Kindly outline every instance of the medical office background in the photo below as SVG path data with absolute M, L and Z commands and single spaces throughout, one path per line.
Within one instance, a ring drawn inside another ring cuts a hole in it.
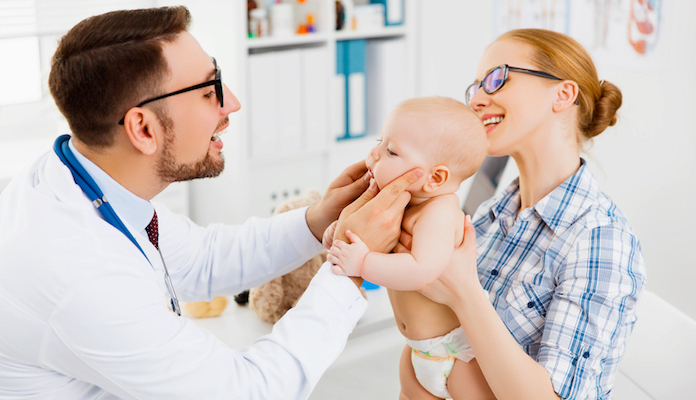
M 624 95 L 618 123 L 599 136 L 584 154 L 601 187 L 627 215 L 641 242 L 648 272 L 648 288 L 696 319 L 696 228 L 696 128 L 692 119 L 696 111 L 696 23 L 696 2 L 685 0 L 517 0 L 406 0 L 382 17 L 386 27 L 361 5 L 370 2 L 357 0 L 346 11 L 357 24 L 336 32 L 334 0 L 284 1 L 296 7 L 291 34 L 280 36 L 261 30 L 250 36 L 247 30 L 247 2 L 240 0 L 129 0 L 119 1 L 97 0 L 1 0 L 0 5 L 0 191 L 17 172 L 49 149 L 53 139 L 69 130 L 49 96 L 46 81 L 57 39 L 83 17 L 115 9 L 184 4 L 193 12 L 193 33 L 221 66 L 225 82 L 241 101 L 242 109 L 230 117 L 231 123 L 223 137 L 227 168 L 219 178 L 171 185 L 158 199 L 202 225 L 214 222 L 239 223 L 251 216 L 268 216 L 277 203 L 311 189 L 322 191 L 344 167 L 363 158 L 374 143 L 385 115 L 402 98 L 440 94 L 463 101 L 465 88 L 474 80 L 478 61 L 487 45 L 503 31 L 518 27 L 546 27 L 572 35 L 591 52 L 601 78 L 616 84 Z M 510 159 L 499 183 L 504 188 L 516 175 L 514 162 Z M 472 181 L 464 182 L 459 193 L 464 202 Z M 297 36 L 293 31 L 301 23 L 311 32 Z M 271 8 L 273 1 L 257 0 L 260 8 Z

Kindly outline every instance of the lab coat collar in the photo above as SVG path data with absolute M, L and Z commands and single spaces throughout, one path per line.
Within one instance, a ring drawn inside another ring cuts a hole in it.
M 64 204 L 81 209 L 84 217 L 96 217 L 103 221 L 105 229 L 112 229 L 118 233 L 118 230 L 103 220 L 101 214 L 75 182 L 70 171 L 57 156 L 54 151 L 50 151 L 46 163 L 46 168 L 38 168 L 34 178 L 34 187 L 40 183 L 48 185 L 55 196 Z M 128 218 L 121 215 L 116 207 L 114 208 L 126 227 L 131 233 L 145 253 L 152 267 L 158 271 L 163 270 L 163 265 L 157 250 L 149 241 L 144 229 L 148 222 L 141 228 L 136 229 Z M 110 194 L 103 188 L 101 183 L 92 175 L 108 199 Z M 142 199 L 137 198 L 149 205 L 153 209 L 150 203 Z M 118 235 L 125 237 L 120 231 Z M 82 156 L 75 152 L 76 157 Z M 131 245 L 137 252 L 137 247 Z M 144 256 L 142 261 L 147 262 Z M 89 174 L 93 172 L 88 169 Z M 126 191 L 126 189 L 115 183 Z
M 141 198 L 129 191 L 113 179 L 108 174 L 78 151 L 74 146 L 72 139 L 69 139 L 69 147 L 79 162 L 91 176 L 102 191 L 121 220 L 130 224 L 130 228 L 142 235 L 146 227 L 150 222 L 154 213 L 154 208 L 150 202 Z

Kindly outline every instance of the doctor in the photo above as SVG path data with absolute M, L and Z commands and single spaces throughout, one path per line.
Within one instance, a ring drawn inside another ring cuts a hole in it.
M 343 350 L 347 337 L 367 307 L 354 281 L 333 275 L 326 264 L 318 273 L 296 307 L 274 326 L 273 332 L 239 353 L 178 314 L 178 299 L 197 300 L 237 293 L 297 268 L 323 248 L 318 239 L 346 205 L 358 197 L 341 215 L 337 232 L 356 229 L 376 249 L 387 252 L 396 242 L 400 231 L 387 228 L 390 234 L 369 238 L 369 234 L 398 224 L 410 196 L 402 191 L 423 173 L 415 170 L 401 177 L 390 190 L 379 192 L 368 184 L 362 162 L 351 166 L 332 183 L 318 204 L 268 219 L 253 219 L 241 226 L 211 225 L 205 229 L 149 200 L 175 181 L 217 176 L 224 168 L 219 134 L 228 124 L 228 115 L 241 106 L 221 80 L 221 70 L 189 33 L 190 14 L 185 7 L 112 12 L 81 21 L 63 37 L 54 56 L 48 84 L 56 103 L 71 127 L 72 136 L 59 138 L 54 148 L 12 181 L 0 198 L 0 398 L 65 399 L 306 399 L 325 370 Z

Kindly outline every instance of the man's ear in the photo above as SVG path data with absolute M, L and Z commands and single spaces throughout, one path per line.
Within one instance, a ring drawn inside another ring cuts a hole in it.
M 124 118 L 124 125 L 127 137 L 131 143 L 137 150 L 146 155 L 153 155 L 157 150 L 157 143 L 155 130 L 161 129 L 158 118 L 150 111 L 142 108 L 134 107 L 129 110 Z
M 576 100 L 579 94 L 579 87 L 577 83 L 573 81 L 569 80 L 563 80 L 558 86 L 557 96 L 554 102 L 552 107 L 554 112 L 559 112 L 564 110 L 572 106 Z
M 427 193 L 433 192 L 439 189 L 447 183 L 451 175 L 451 173 L 448 167 L 444 165 L 437 165 L 430 170 L 427 180 L 422 189 Z

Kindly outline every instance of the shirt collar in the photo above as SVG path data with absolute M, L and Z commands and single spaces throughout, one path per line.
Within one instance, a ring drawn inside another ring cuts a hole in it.
M 553 230 L 555 234 L 560 235 L 585 213 L 594 202 L 599 195 L 599 188 L 594 178 L 588 168 L 585 160 L 581 158 L 581 165 L 577 172 L 562 183 L 550 193 L 539 201 L 534 207 L 536 211 L 547 225 Z
M 533 206 L 534 210 L 556 235 L 560 235 L 588 210 L 592 203 L 599 195 L 598 185 L 588 168 L 585 160 L 581 158 L 581 166 L 576 172 Z M 519 178 L 517 178 L 500 194 L 498 199 L 490 210 L 489 217 L 491 221 L 502 218 L 513 217 L 518 212 L 520 201 Z
M 72 139 L 68 143 L 71 150 L 79 162 L 85 169 L 99 187 L 118 216 L 138 231 L 144 231 L 146 226 L 150 223 L 154 213 L 154 207 L 150 202 L 137 196 L 118 183 L 99 167 L 79 152 L 74 146 Z

